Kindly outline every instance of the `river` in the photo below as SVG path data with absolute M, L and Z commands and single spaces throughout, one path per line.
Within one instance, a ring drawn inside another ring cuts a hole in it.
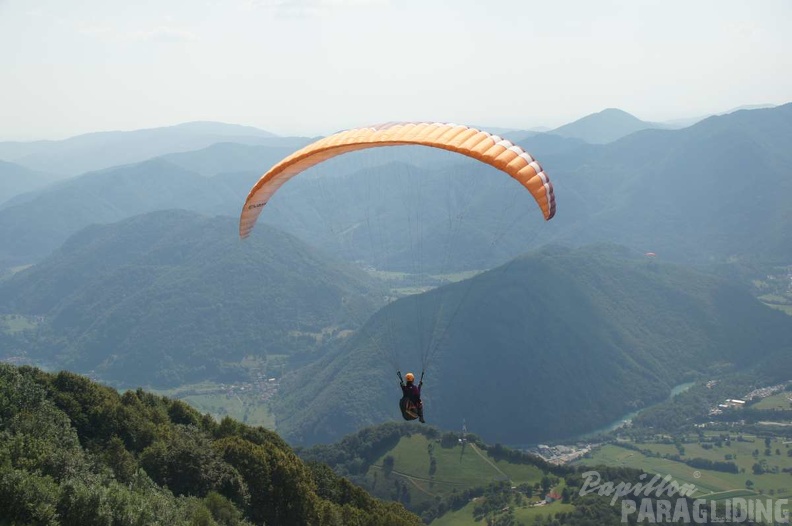
M 687 382 L 673 387 L 668 397 L 661 402 L 629 413 L 606 425 L 593 431 L 580 435 L 576 439 L 583 440 L 604 433 L 612 431 L 630 422 L 639 412 L 669 400 L 675 396 L 690 389 L 696 382 Z

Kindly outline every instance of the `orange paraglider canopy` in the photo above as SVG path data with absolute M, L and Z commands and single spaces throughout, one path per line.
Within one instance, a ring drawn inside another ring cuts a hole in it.
M 556 210 L 553 186 L 539 164 L 519 146 L 496 135 L 467 126 L 454 124 L 397 122 L 342 131 L 319 140 L 291 154 L 279 162 L 260 178 L 250 191 L 242 210 L 239 226 L 240 237 L 245 238 L 250 234 L 262 209 L 278 189 L 292 177 L 311 167 L 331 158 L 350 152 L 375 147 L 409 145 L 420 145 L 453 151 L 471 157 L 501 170 L 520 182 L 534 197 L 546 220 L 552 219 Z

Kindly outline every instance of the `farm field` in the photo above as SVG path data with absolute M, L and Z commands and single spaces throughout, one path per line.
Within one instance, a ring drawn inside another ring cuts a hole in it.
M 270 430 L 275 430 L 275 417 L 271 412 L 267 401 L 262 400 L 260 394 L 252 390 L 246 392 L 239 389 L 232 389 L 227 386 L 210 382 L 206 382 L 198 384 L 186 385 L 175 389 L 152 392 L 181 400 L 203 413 L 209 414 L 218 421 L 227 416 L 252 426 L 262 426 Z
M 514 517 L 515 521 L 531 524 L 538 518 L 542 518 L 546 519 L 556 514 L 570 512 L 574 510 L 574 505 L 566 504 L 559 502 L 554 502 L 547 505 L 530 507 L 519 507 L 514 510 Z M 446 514 L 442 517 L 432 522 L 432 526 L 483 526 L 485 523 L 481 520 L 476 521 L 473 510 L 475 506 L 475 502 L 471 502 L 459 510 L 453 511 Z
M 719 447 L 716 442 L 682 443 L 683 456 L 672 444 L 630 443 L 629 448 L 615 444 L 607 444 L 596 450 L 587 458 L 579 460 L 574 464 L 587 466 L 603 465 L 641 469 L 651 474 L 656 474 L 662 477 L 669 475 L 679 484 L 693 484 L 697 488 L 692 497 L 720 501 L 739 497 L 749 500 L 765 500 L 769 498 L 792 499 L 792 448 L 780 438 L 770 438 L 767 443 L 763 437 L 743 435 L 741 442 L 735 435 L 728 441 L 722 441 Z M 735 473 L 693 467 L 683 462 L 692 459 L 703 459 L 715 462 L 734 462 L 739 470 Z M 705 440 L 715 440 L 718 435 L 705 435 Z M 680 459 L 662 458 L 667 455 L 678 455 Z
M 751 407 L 755 409 L 764 410 L 785 410 L 792 409 L 792 393 L 786 392 L 782 392 L 770 396 L 763 399 Z

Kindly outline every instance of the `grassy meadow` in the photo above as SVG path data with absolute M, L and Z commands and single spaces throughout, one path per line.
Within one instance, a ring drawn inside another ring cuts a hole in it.
M 270 410 L 269 403 L 263 400 L 258 392 L 252 390 L 244 391 L 221 384 L 210 382 L 204 382 L 199 384 L 187 385 L 174 389 L 159 391 L 152 391 L 158 394 L 178 399 L 183 401 L 202 413 L 209 414 L 218 421 L 227 416 L 251 426 L 262 426 L 271 430 L 275 430 L 275 418 Z

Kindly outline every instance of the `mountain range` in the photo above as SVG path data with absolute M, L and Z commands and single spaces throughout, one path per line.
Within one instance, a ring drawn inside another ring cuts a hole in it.
M 682 130 L 644 129 L 607 144 L 594 144 L 550 134 L 530 134 L 519 143 L 540 160 L 553 181 L 559 206 L 557 216 L 547 224 L 537 221 L 535 206 L 512 180 L 470 159 L 428 149 L 382 148 L 339 157 L 289 182 L 273 199 L 261 220 L 291 232 L 304 240 L 352 260 L 399 270 L 422 258 L 422 264 L 442 269 L 444 260 L 453 261 L 456 269 L 488 268 L 548 242 L 578 245 L 594 242 L 617 242 L 674 261 L 703 262 L 749 259 L 782 264 L 792 256 L 792 219 L 787 204 L 792 198 L 792 179 L 787 175 L 792 155 L 792 104 L 767 109 L 745 110 L 707 119 Z M 177 208 L 235 216 L 253 182 L 290 147 L 216 144 L 198 152 L 169 155 L 151 161 L 89 173 L 39 191 L 15 197 L 0 207 L 0 264 L 6 267 L 37 262 L 75 232 L 93 222 L 107 222 L 158 209 Z M 446 247 L 450 225 L 458 242 L 431 255 L 416 253 L 417 247 Z M 406 243 L 404 220 L 414 235 Z M 389 240 L 373 248 L 370 240 Z
M 563 197 L 569 209 L 587 208 L 583 213 L 558 214 L 560 233 L 554 240 L 575 243 L 585 240 L 617 242 L 679 260 L 696 261 L 714 261 L 739 258 L 783 263 L 792 259 L 792 227 L 789 203 L 792 198 L 792 178 L 788 177 L 792 159 L 792 103 L 771 109 L 747 110 L 708 119 L 683 130 L 644 130 L 594 150 L 583 159 L 574 155 L 552 156 L 545 162 L 556 166 L 559 203 Z
M 279 429 L 297 443 L 330 440 L 363 425 L 395 417 L 395 369 L 430 365 L 425 395 L 435 422 L 455 428 L 464 417 L 487 440 L 531 441 L 582 433 L 665 397 L 672 386 L 717 368 L 746 368 L 788 354 L 789 319 L 758 304 L 741 286 L 668 262 L 788 265 L 792 256 L 792 178 L 792 104 L 713 117 L 681 130 L 643 129 L 598 145 L 581 139 L 584 127 L 566 137 L 551 133 L 509 132 L 541 161 L 555 185 L 560 212 L 546 224 L 523 188 L 498 171 L 458 155 L 420 148 L 382 148 L 334 159 L 288 182 L 267 206 L 252 237 L 240 244 L 235 219 L 248 189 L 270 165 L 309 140 L 305 138 L 276 138 L 250 131 L 251 144 L 221 142 L 198 130 L 207 147 L 111 167 L 51 183 L 48 175 L 17 164 L 0 165 L 13 181 L 0 208 L 0 268 L 13 275 L 0 281 L 0 315 L 21 315 L 38 320 L 35 328 L 2 335 L 1 345 L 121 383 L 166 386 L 207 379 L 239 378 L 241 361 L 250 356 L 286 359 L 291 370 L 275 408 Z M 480 391 L 493 396 L 494 412 L 477 405 Z M 592 246 L 595 242 L 618 243 L 626 248 Z M 376 280 L 359 269 L 380 270 Z M 603 111 L 602 123 L 616 114 Z

